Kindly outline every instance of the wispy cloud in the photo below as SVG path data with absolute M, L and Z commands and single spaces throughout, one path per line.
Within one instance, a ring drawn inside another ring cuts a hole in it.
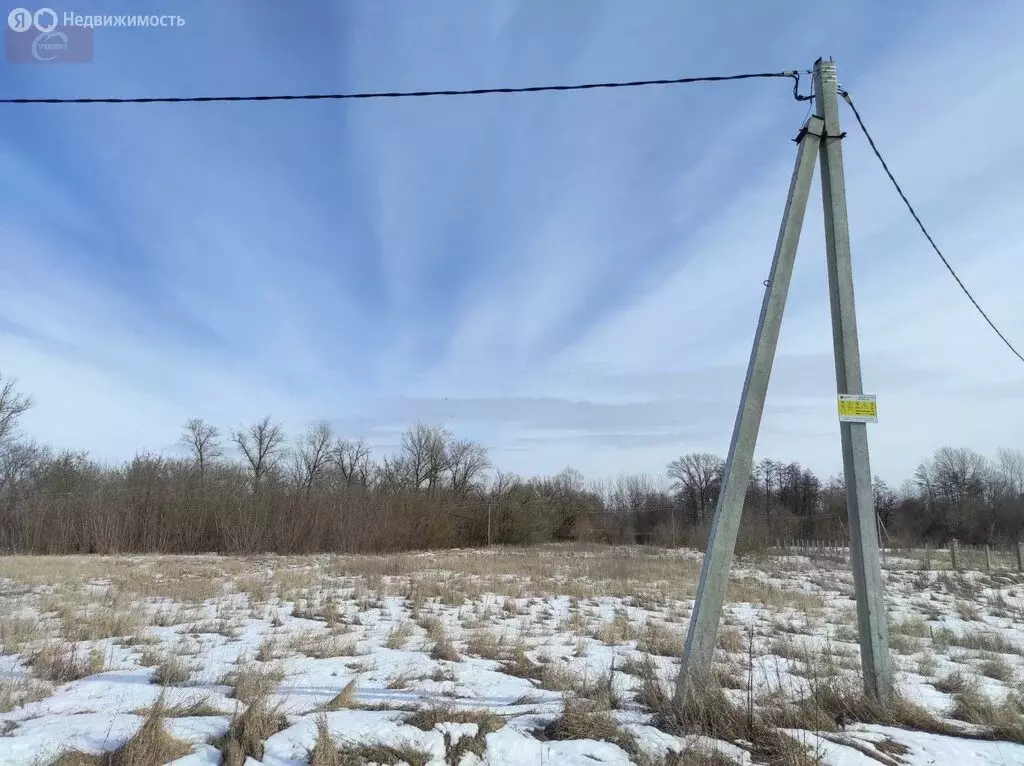
M 410 420 L 436 421 L 489 444 L 498 463 L 522 472 L 557 470 L 569 462 L 594 475 L 630 470 L 658 473 L 680 451 L 726 449 L 790 175 L 794 135 L 806 111 L 781 81 L 627 91 L 392 102 L 8 108 L 0 148 L 0 359 L 39 400 L 28 426 L 39 438 L 118 459 L 141 449 L 172 450 L 179 422 L 196 413 L 228 427 L 273 411 L 292 430 L 321 417 L 388 450 Z M 1024 86 L 1017 48 L 1024 10 L 1012 2 L 929 4 L 928 9 L 794 7 L 789 18 L 755 7 L 742 19 L 672 3 L 631 6 L 580 1 L 540 7 L 501 2 L 393 9 L 386 3 L 309 3 L 301 13 L 232 2 L 179 4 L 188 24 L 180 30 L 99 30 L 94 63 L 75 67 L 4 65 L 0 77 L 10 95 L 171 95 L 473 86 L 807 67 L 820 52 L 830 53 L 896 171 L 967 282 L 1008 333 L 1024 343 L 1017 219 L 1024 206 L 1022 138 L 1004 127 L 1020 110 L 1007 96 Z M 936 445 L 957 442 L 986 452 L 1020 438 L 1024 376 L 929 252 L 848 119 L 844 145 L 866 387 L 880 394 L 882 422 L 871 431 L 873 468 L 898 479 Z M 819 201 L 809 210 L 758 449 L 832 473 L 840 468 Z M 130 12 L 120 0 L 102 12 Z

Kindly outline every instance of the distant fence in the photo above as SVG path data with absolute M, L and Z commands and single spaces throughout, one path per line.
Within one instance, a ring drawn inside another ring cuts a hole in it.
M 1013 571 L 1024 573 L 1024 541 L 1008 546 L 977 545 L 968 547 L 954 540 L 946 547 L 937 548 L 923 547 L 906 547 L 890 544 L 880 547 L 883 566 L 888 569 L 944 570 L 963 571 Z M 777 554 L 802 556 L 813 559 L 832 560 L 846 560 L 849 556 L 849 545 L 837 540 L 796 539 L 776 540 L 773 549 Z

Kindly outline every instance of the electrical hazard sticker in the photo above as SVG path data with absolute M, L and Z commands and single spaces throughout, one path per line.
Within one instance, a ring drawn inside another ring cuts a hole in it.
M 838 399 L 839 422 L 864 423 L 877 423 L 877 397 L 873 395 L 849 395 L 839 394 Z

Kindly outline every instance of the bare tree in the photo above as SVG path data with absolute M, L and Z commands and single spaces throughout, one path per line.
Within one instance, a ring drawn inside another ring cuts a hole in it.
M 1024 450 L 1016 449 L 1000 448 L 996 454 L 996 462 L 998 474 L 1005 484 L 1008 491 L 1015 497 L 1024 498 Z
M 499 499 L 518 490 L 524 485 L 524 481 L 521 476 L 513 473 L 508 473 L 498 470 L 496 470 L 490 491 L 493 496 Z
M 17 380 L 13 378 L 4 378 L 0 373 L 0 444 L 6 444 L 17 434 L 17 430 L 21 417 L 33 406 L 34 402 L 31 396 L 21 394 L 16 388 Z
M 299 439 L 295 454 L 295 460 L 298 470 L 299 483 L 308 498 L 332 460 L 332 446 L 333 434 L 330 426 L 326 421 L 312 425 L 307 432 Z
M 380 490 L 389 491 L 418 488 L 415 469 L 407 456 L 400 455 L 392 457 L 384 457 L 376 472 L 376 485 Z
M 331 456 L 334 463 L 340 471 L 345 487 L 361 486 L 365 487 L 370 484 L 373 472 L 371 461 L 371 451 L 367 443 L 363 439 L 353 440 L 338 439 L 333 445 Z
M 693 523 L 704 520 L 708 510 L 716 502 L 724 468 L 724 462 L 718 456 L 708 453 L 689 453 L 671 462 L 668 467 L 668 475 L 673 481 L 673 486 L 683 503 L 689 507 Z
M 447 453 L 447 467 L 453 492 L 460 497 L 465 497 L 473 486 L 479 483 L 484 477 L 491 464 L 485 447 L 477 442 L 466 440 L 452 440 L 448 446 Z
M 915 479 L 923 495 L 926 511 L 929 516 L 929 528 L 934 528 L 946 535 L 961 536 L 978 511 L 984 504 L 986 493 L 991 485 L 992 471 L 988 459 L 970 449 L 943 447 L 936 451 L 931 459 L 921 463 L 915 472 Z
M 213 461 L 222 456 L 223 451 L 220 439 L 220 430 L 215 426 L 207 423 L 201 418 L 190 418 L 183 427 L 183 432 L 179 442 L 188 449 L 197 468 L 201 479 L 205 477 L 205 472 L 207 468 Z
M 872 486 L 873 490 L 873 498 L 875 510 L 877 516 L 886 530 L 890 521 L 890 517 L 896 508 L 898 503 L 898 495 L 887 485 L 885 481 L 876 475 L 873 480 Z
M 756 465 L 754 471 L 755 476 L 764 482 L 766 526 L 770 532 L 772 527 L 771 520 L 771 506 L 773 479 L 779 472 L 782 464 L 765 457 L 760 460 Z
M 429 426 L 422 423 L 418 423 L 406 431 L 402 438 L 402 452 L 407 464 L 412 483 L 415 488 L 434 488 L 439 487 L 449 466 L 449 444 L 453 436 L 441 426 Z
M 239 429 L 233 432 L 232 439 L 248 463 L 253 475 L 253 489 L 258 492 L 264 476 L 275 467 L 281 458 L 285 439 L 284 433 L 279 424 L 272 423 L 269 415 L 244 429 Z

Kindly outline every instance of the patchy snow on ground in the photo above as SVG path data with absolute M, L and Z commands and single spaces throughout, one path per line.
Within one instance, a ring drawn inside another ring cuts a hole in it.
M 719 636 L 715 670 L 726 707 L 678 723 L 667 704 L 678 665 L 701 559 L 700 552 L 649 548 L 548 546 L 536 548 L 372 556 L 246 557 L 0 557 L 0 764 L 86 764 L 92 756 L 132 747 L 137 763 L 291 765 L 339 763 L 424 764 L 643 764 L 768 762 L 772 748 L 784 747 L 788 764 L 1024 764 L 1024 579 L 1005 561 L 984 572 L 930 571 L 931 559 L 911 553 L 888 559 L 885 576 L 891 647 L 903 712 L 884 717 L 858 703 L 859 657 L 852 578 L 843 550 L 737 558 Z

